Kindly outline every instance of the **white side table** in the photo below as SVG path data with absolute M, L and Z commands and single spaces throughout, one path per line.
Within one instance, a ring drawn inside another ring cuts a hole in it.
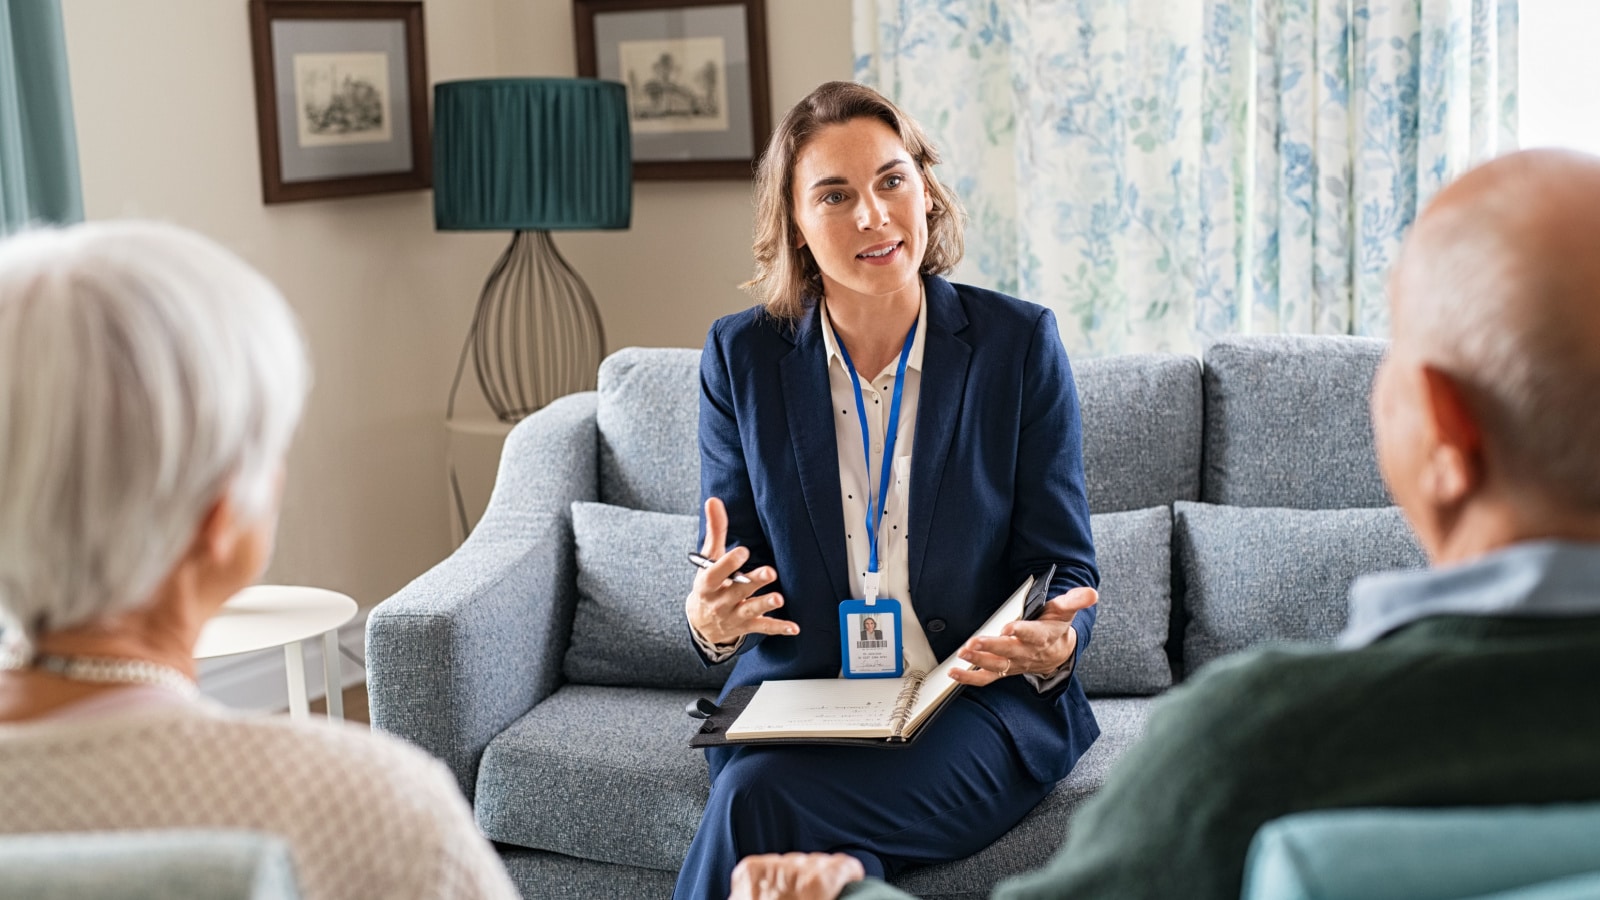
M 309 719 L 309 711 L 302 641 L 319 635 L 323 636 L 325 677 L 329 718 L 343 719 L 342 683 L 338 629 L 357 614 L 357 604 L 350 596 L 330 590 L 298 586 L 260 585 L 247 588 L 228 600 L 216 616 L 204 625 L 195 649 L 195 659 L 205 659 L 261 650 L 279 646 L 284 647 L 291 719 Z

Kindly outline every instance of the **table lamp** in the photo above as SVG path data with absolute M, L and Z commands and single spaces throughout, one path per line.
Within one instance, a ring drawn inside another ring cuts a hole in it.
M 631 143 L 624 85 L 591 79 L 507 78 L 441 82 L 434 87 L 434 193 L 437 230 L 510 230 L 513 237 L 485 280 L 450 393 L 447 415 L 451 417 L 468 354 L 473 356 L 477 378 L 492 411 L 503 422 L 515 422 L 564 394 L 593 389 L 606 344 L 600 315 L 588 286 L 554 246 L 551 230 L 627 229 L 631 215 Z

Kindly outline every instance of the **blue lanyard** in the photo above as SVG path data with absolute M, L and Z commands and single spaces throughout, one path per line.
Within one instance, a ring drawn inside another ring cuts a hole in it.
M 878 549 L 878 526 L 885 507 L 897 436 L 905 373 L 917 326 L 914 320 L 899 358 L 888 423 L 876 504 L 874 509 L 870 480 L 871 474 L 870 450 L 871 444 L 860 379 L 843 341 L 839 341 L 839 347 L 852 381 L 861 432 L 868 479 L 868 508 L 866 516 L 867 535 L 870 547 L 868 572 L 875 573 L 879 572 Z

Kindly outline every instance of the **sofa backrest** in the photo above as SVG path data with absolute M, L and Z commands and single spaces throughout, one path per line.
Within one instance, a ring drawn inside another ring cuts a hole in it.
M 667 513 L 699 514 L 699 464 L 698 419 L 700 394 L 698 350 L 629 347 L 610 355 L 599 368 L 596 420 L 599 433 L 599 486 L 601 502 L 630 509 Z
M 1369 407 L 1370 386 L 1387 343 L 1378 339 L 1303 335 L 1253 336 L 1226 337 L 1209 346 L 1204 357 L 1204 423 L 1201 498 L 1206 503 L 1240 506 L 1321 509 L 1386 506 L 1392 503 L 1377 469 Z
M 1121 512 L 1199 499 L 1202 426 L 1200 361 L 1188 356 L 1143 354 L 1094 359 L 1075 364 L 1074 373 L 1082 409 L 1085 471 L 1092 513 Z M 697 515 L 699 508 L 699 460 L 698 456 L 699 350 L 631 347 L 617 351 L 604 361 L 599 371 L 597 421 L 600 438 L 600 501 L 629 509 Z
M 1192 356 L 1137 354 L 1090 359 L 1072 364 L 1081 407 L 1085 477 L 1092 514 L 1142 509 L 1199 499 L 1203 417 L 1200 361 Z
M 1083 419 L 1085 473 L 1101 571 L 1102 606 L 1096 636 L 1077 670 L 1091 694 L 1154 694 L 1213 658 L 1265 639 L 1326 639 L 1343 627 L 1348 580 L 1364 572 L 1423 563 L 1420 551 L 1388 499 L 1376 466 L 1368 406 L 1369 388 L 1385 344 L 1372 339 L 1297 336 L 1252 336 L 1219 340 L 1204 357 L 1131 355 L 1081 361 L 1073 365 Z M 576 518 L 579 603 L 565 670 L 578 683 L 658 683 L 664 686 L 715 687 L 726 672 L 701 669 L 682 633 L 679 601 L 693 574 L 681 557 L 699 526 L 699 350 L 627 348 L 609 356 L 600 369 L 597 411 L 600 503 L 616 509 L 586 509 Z M 607 647 L 619 629 L 650 638 L 616 659 Z M 632 567 L 617 568 L 617 547 L 628 546 Z

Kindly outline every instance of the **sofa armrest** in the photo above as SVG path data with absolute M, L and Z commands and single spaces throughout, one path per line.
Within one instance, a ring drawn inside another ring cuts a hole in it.
M 506 439 L 496 484 L 484 516 L 462 547 L 374 609 L 367 624 L 367 667 L 372 726 L 403 738 L 447 763 L 468 799 L 473 796 L 479 760 L 488 742 L 558 687 L 576 600 L 571 502 L 597 498 L 596 394 L 592 392 L 564 397 L 522 421 Z

